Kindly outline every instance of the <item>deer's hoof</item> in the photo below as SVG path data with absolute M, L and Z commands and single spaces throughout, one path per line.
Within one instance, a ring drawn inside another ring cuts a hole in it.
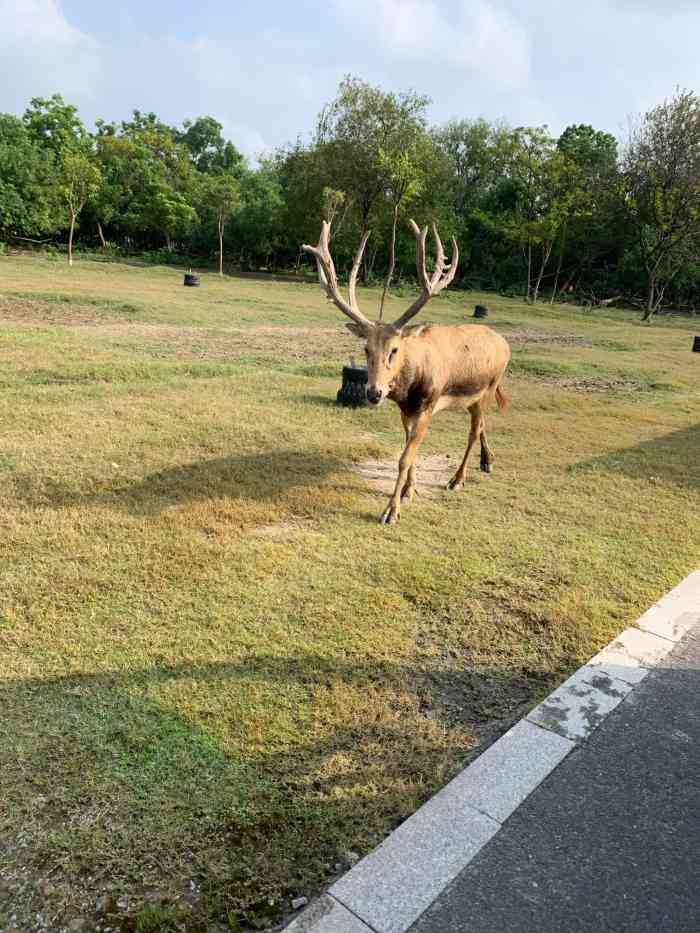
M 400 509 L 397 507 L 390 504 L 383 512 L 380 518 L 380 523 L 383 525 L 397 523 L 400 519 Z
M 492 473 L 492 466 L 491 464 L 486 462 L 481 462 L 480 467 L 481 471 L 488 474 Z
M 446 487 L 448 491 L 455 491 L 463 487 L 464 483 L 463 479 L 456 475 L 448 482 Z

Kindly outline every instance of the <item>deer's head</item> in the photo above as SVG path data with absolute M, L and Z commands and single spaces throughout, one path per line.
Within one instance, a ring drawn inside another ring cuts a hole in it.
M 355 257 L 348 282 L 348 301 L 340 295 L 335 267 L 329 249 L 330 223 L 323 221 L 320 239 L 317 247 L 306 244 L 301 247 L 316 258 L 320 283 L 329 298 L 352 321 L 346 325 L 353 334 L 364 339 L 368 370 L 367 399 L 373 405 L 378 405 L 389 395 L 393 384 L 403 365 L 405 353 L 405 341 L 410 333 L 415 336 L 415 328 L 406 328 L 407 323 L 417 314 L 430 298 L 436 295 L 451 283 L 457 270 L 459 253 L 456 241 L 452 239 L 453 248 L 452 261 L 448 264 L 436 225 L 431 225 L 436 246 L 435 268 L 430 276 L 426 268 L 426 242 L 428 226 L 421 230 L 412 219 L 410 225 L 416 238 L 416 262 L 421 293 L 409 308 L 392 324 L 370 321 L 359 309 L 356 296 L 357 277 L 369 233 L 365 233 Z

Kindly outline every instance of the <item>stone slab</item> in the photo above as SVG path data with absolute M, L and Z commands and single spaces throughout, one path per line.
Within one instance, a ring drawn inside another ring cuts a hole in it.
M 700 624 L 700 600 L 698 600 L 698 606 L 696 610 L 691 610 L 678 613 L 677 608 L 673 613 L 669 614 L 667 609 L 654 607 L 646 613 L 638 620 L 637 625 L 641 630 L 675 642 L 679 641 L 698 624 Z
M 285 933 L 374 933 L 345 907 L 327 893 L 315 901 L 285 929 Z
M 527 720 L 574 742 L 587 740 L 609 713 L 618 706 L 632 689 L 632 684 L 610 676 L 602 670 L 592 674 L 588 666 L 580 669 L 527 715 Z
M 330 893 L 377 933 L 403 933 L 427 908 L 444 888 L 494 835 L 500 827 L 500 823 L 466 805 L 453 781 L 400 826 L 377 848 L 330 888 Z
M 612 642 L 591 659 L 585 667 L 598 667 L 609 676 L 633 685 L 637 684 L 645 677 L 648 670 L 660 662 L 673 647 L 672 641 L 649 632 L 642 631 L 637 628 L 627 628 Z
M 566 738 L 526 721 L 521 720 L 485 751 L 452 782 L 463 801 L 501 823 L 508 818 L 513 811 L 566 756 L 575 747 L 575 743 Z

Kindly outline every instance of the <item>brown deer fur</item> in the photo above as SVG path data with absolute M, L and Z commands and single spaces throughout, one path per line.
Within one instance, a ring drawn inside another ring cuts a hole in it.
M 448 267 L 437 230 L 433 227 L 437 250 L 436 268 L 430 278 L 425 269 L 425 244 L 427 229 L 421 230 L 411 221 L 417 242 L 417 262 L 422 291 L 418 299 L 394 324 L 372 323 L 360 312 L 355 296 L 355 284 L 366 236 L 355 259 L 349 285 L 349 303 L 339 295 L 335 271 L 328 247 L 330 228 L 324 221 L 319 247 L 303 246 L 317 258 L 321 283 L 330 298 L 353 322 L 346 325 L 353 333 L 365 339 L 368 371 L 367 398 L 371 405 L 377 406 L 389 397 L 400 409 L 407 443 L 399 461 L 399 472 L 394 490 L 380 519 L 382 523 L 395 523 L 400 517 L 401 502 L 411 502 L 416 490 L 415 467 L 416 454 L 435 413 L 449 408 L 470 412 L 470 430 L 466 450 L 460 466 L 447 487 L 454 490 L 464 483 L 468 458 L 475 441 L 480 440 L 482 471 L 491 472 L 493 457 L 485 433 L 484 410 L 493 398 L 502 409 L 507 401 L 501 384 L 510 358 L 509 343 L 500 335 L 484 325 L 405 325 L 427 301 L 450 283 L 456 271 L 458 252 L 453 240 L 453 261 Z

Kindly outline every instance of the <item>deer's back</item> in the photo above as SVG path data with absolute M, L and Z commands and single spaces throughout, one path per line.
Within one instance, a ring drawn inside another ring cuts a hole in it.
M 463 325 L 437 325 L 427 328 L 421 336 L 428 344 L 436 378 L 435 382 L 445 393 L 456 392 L 462 383 L 470 391 L 500 380 L 510 359 L 510 349 L 506 340 L 494 330 L 485 325 L 467 324 Z

